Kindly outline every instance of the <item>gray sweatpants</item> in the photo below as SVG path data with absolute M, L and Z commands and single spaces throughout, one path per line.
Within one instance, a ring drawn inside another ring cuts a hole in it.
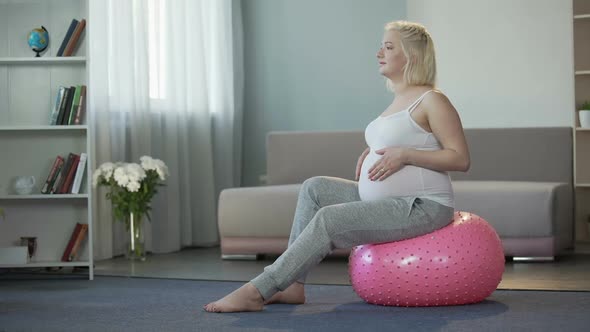
M 410 238 L 429 233 L 450 224 L 455 209 L 430 200 L 414 197 L 396 197 L 372 201 L 361 201 L 358 192 L 358 182 L 339 178 L 322 176 L 308 179 L 303 184 L 300 190 L 295 214 L 287 250 L 271 265 L 265 267 L 263 273 L 250 281 L 259 290 L 265 300 L 269 299 L 275 293 L 286 289 L 295 281 L 304 283 L 309 270 L 318 263 L 335 248 L 350 248 L 361 244 L 390 242 Z

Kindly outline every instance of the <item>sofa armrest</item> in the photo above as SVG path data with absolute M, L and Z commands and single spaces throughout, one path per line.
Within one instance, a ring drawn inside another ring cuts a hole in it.
M 500 237 L 519 237 L 526 238 L 555 236 L 556 240 L 564 242 L 560 247 L 573 240 L 573 190 L 571 184 L 567 183 L 549 182 L 497 181 L 452 181 L 455 195 L 455 209 L 472 212 L 480 216 L 490 223 L 496 230 Z
M 219 232 L 221 237 L 289 237 L 298 198 L 299 190 L 302 184 L 292 184 L 288 185 L 276 185 L 256 187 L 246 187 L 225 189 L 220 194 L 219 200 L 218 217 Z

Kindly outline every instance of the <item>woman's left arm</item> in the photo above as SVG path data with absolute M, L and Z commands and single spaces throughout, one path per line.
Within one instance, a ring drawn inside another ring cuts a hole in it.
M 442 150 L 434 151 L 424 151 L 412 149 L 406 149 L 402 154 L 404 164 L 408 164 L 440 171 L 459 171 L 466 172 L 470 167 L 470 157 L 469 152 L 460 118 L 455 108 L 444 94 L 437 92 L 426 95 L 422 102 L 422 106 L 426 113 L 429 125 L 434 135 L 442 146 Z
M 432 132 L 442 146 L 442 150 L 432 151 L 417 150 L 412 148 L 388 147 L 375 152 L 384 156 L 368 170 L 370 180 L 383 180 L 400 169 L 405 165 L 413 165 L 438 171 L 459 171 L 466 172 L 470 167 L 470 157 L 460 118 L 456 110 L 446 96 L 438 92 L 427 94 L 422 102 L 422 107 L 425 111 Z

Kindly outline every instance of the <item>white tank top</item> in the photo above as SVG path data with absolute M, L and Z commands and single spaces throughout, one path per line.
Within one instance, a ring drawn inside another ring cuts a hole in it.
M 368 176 L 368 170 L 384 155 L 379 155 L 375 151 L 388 147 L 404 147 L 428 151 L 442 150 L 442 148 L 435 136 L 418 125 L 410 115 L 426 94 L 434 90 L 428 90 L 405 110 L 386 116 L 380 116 L 368 124 L 365 131 L 365 139 L 370 151 L 362 165 L 358 186 L 361 200 L 374 200 L 392 197 L 426 198 L 450 207 L 454 207 L 454 196 L 451 181 L 447 172 L 441 172 L 421 167 L 410 165 L 406 165 L 400 170 L 381 181 L 371 181 Z

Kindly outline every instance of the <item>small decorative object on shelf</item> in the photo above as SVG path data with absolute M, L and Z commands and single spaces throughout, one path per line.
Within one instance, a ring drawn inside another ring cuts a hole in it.
M 15 180 L 14 187 L 15 192 L 20 195 L 28 195 L 32 193 L 35 185 L 36 184 L 36 180 L 34 176 L 17 176 Z
M 22 246 L 26 246 L 28 249 L 28 255 L 29 259 L 32 259 L 36 251 L 37 247 L 37 237 L 20 237 L 21 241 L 20 245 Z
M 5 212 L 3 208 L 1 206 L 0 209 L 0 219 L 4 220 L 5 216 Z
M 579 110 L 579 116 L 580 126 L 583 128 L 590 128 L 590 101 L 586 101 L 580 105 Z
M 29 34 L 28 39 L 28 44 L 33 51 L 36 52 L 36 57 L 40 57 L 40 53 L 44 51 L 47 47 L 49 43 L 49 36 L 48 32 L 45 27 L 42 26 L 41 28 L 36 28 L 32 30 Z
M 128 259 L 145 261 L 146 255 L 142 221 L 145 215 L 151 222 L 150 212 L 151 208 L 150 201 L 157 192 L 157 186 L 163 186 L 162 182 L 169 175 L 168 168 L 163 161 L 146 156 L 142 156 L 140 164 L 119 162 L 115 163 L 109 162 L 104 163 L 97 168 L 93 175 L 93 186 L 103 185 L 109 187 L 111 191 L 106 194 L 106 198 L 112 202 L 115 219 L 123 221 L 129 234 L 129 240 L 125 254 Z

